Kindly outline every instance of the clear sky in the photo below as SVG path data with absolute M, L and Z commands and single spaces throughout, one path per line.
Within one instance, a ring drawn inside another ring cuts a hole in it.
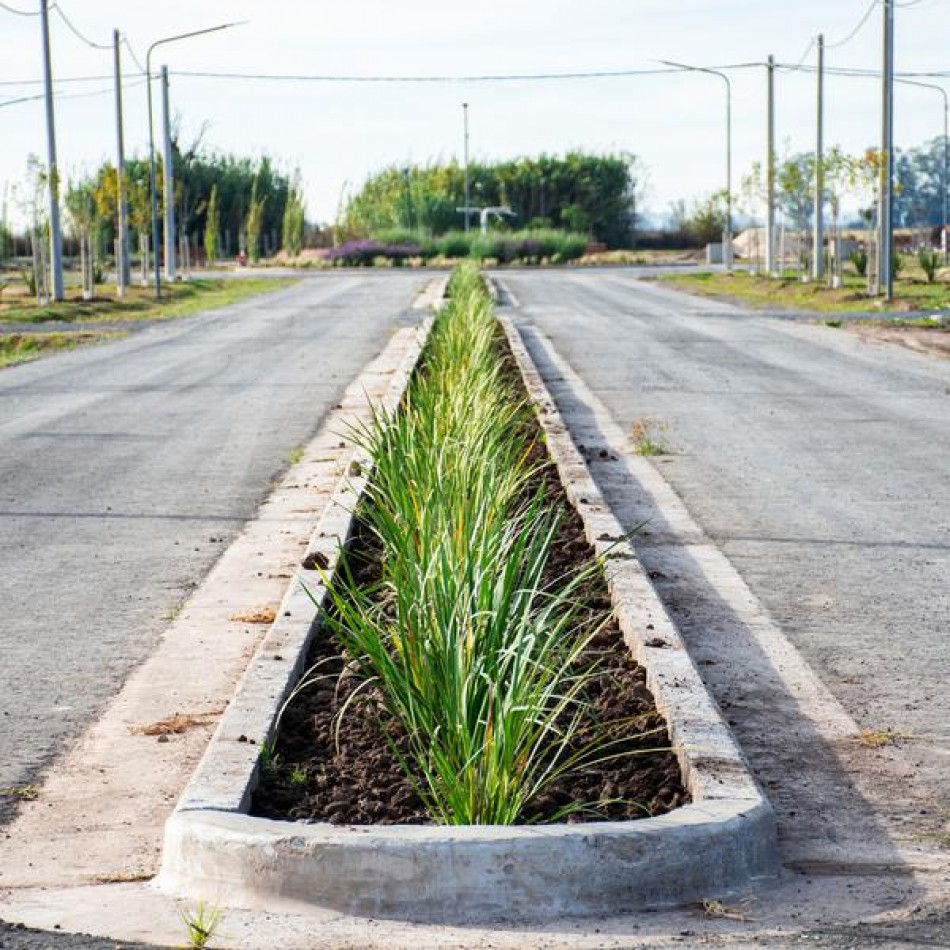
M 698 197 L 725 184 L 724 86 L 713 75 L 681 74 L 531 83 L 353 84 L 219 80 L 174 75 L 176 70 L 341 75 L 464 75 L 652 68 L 660 58 L 701 65 L 763 61 L 772 52 L 780 62 L 798 63 L 818 31 L 834 44 L 848 35 L 868 9 L 870 0 L 485 0 L 465 3 L 429 0 L 162 0 L 55 0 L 76 26 L 95 43 L 110 43 L 113 26 L 124 32 L 143 63 L 147 45 L 160 37 L 245 18 L 248 25 L 157 49 L 152 64 L 167 63 L 173 74 L 171 97 L 187 143 L 205 126 L 203 142 L 214 148 L 252 155 L 267 153 L 302 172 L 311 219 L 333 219 L 344 188 L 357 188 L 369 173 L 387 164 L 462 156 L 462 101 L 470 102 L 471 147 L 474 158 L 499 158 L 572 149 L 632 151 L 642 159 L 649 173 L 646 206 L 662 214 L 674 199 Z M 43 102 L 3 105 L 4 101 L 40 92 L 40 86 L 6 84 L 42 76 L 39 20 L 0 10 L 0 183 L 21 181 L 30 152 L 46 157 Z M 64 176 L 91 169 L 115 152 L 114 113 L 111 95 L 75 95 L 109 89 L 107 80 L 85 84 L 59 82 L 56 107 L 59 159 Z M 941 70 L 950 66 L 946 52 L 950 26 L 950 0 L 897 0 L 897 70 Z M 828 84 L 826 141 L 857 152 L 879 138 L 880 88 L 874 80 L 832 77 Z M 756 68 L 733 72 L 735 186 L 752 161 L 765 157 L 765 70 Z M 780 150 L 810 150 L 814 140 L 814 77 L 784 72 L 777 77 L 777 137 Z M 897 92 L 895 125 L 898 144 L 913 145 L 942 133 L 943 107 L 939 92 L 902 86 Z M 111 53 L 86 47 L 54 13 L 51 24 L 55 78 L 111 74 Z M 853 40 L 827 54 L 831 67 L 879 67 L 881 12 L 879 4 Z M 144 155 L 148 134 L 143 83 L 126 93 L 126 150 Z M 20 10 L 37 10 L 39 0 L 4 0 Z M 135 82 L 135 67 L 126 55 L 128 79 Z

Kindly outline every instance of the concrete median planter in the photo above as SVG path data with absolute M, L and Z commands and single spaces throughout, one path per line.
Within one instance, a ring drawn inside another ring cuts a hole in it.
M 645 668 L 658 709 L 666 718 L 692 803 L 660 817 L 631 821 L 507 827 L 357 826 L 291 823 L 251 817 L 247 813 L 257 777 L 260 746 L 271 738 L 278 712 L 303 666 L 324 591 L 317 572 L 301 569 L 289 588 L 277 618 L 223 718 L 198 769 L 167 824 L 162 869 L 155 885 L 169 892 L 245 907 L 317 907 L 354 915 L 426 922 L 467 923 L 604 915 L 728 894 L 778 871 L 775 819 L 635 554 L 594 483 L 516 329 L 502 317 L 502 324 L 569 497 L 583 519 L 588 541 L 606 560 L 607 581 L 622 631 L 637 661 Z M 349 536 L 356 497 L 365 485 L 365 474 L 344 477 L 309 547 L 332 570 Z M 427 320 L 410 348 L 384 403 L 397 405 L 432 324 Z M 303 589 L 303 584 L 316 593 L 317 607 Z

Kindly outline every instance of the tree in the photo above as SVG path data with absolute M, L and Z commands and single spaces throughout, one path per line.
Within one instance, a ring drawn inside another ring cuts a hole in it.
M 285 206 L 283 219 L 281 247 L 291 257 L 298 257 L 302 249 L 305 221 L 305 213 L 299 180 L 295 180 L 289 192 Z
M 85 300 L 92 299 L 94 288 L 94 254 L 92 237 L 97 227 L 98 218 L 95 200 L 95 188 L 91 181 L 69 182 L 64 197 L 64 203 L 73 235 L 79 241 L 81 264 L 82 294 Z
M 726 191 L 722 189 L 694 202 L 689 207 L 682 199 L 671 206 L 670 215 L 672 227 L 688 238 L 694 244 L 705 244 L 721 241 L 726 225 L 727 212 Z
M 261 237 L 264 220 L 264 213 L 266 202 L 266 197 L 260 197 L 260 178 L 255 175 L 252 184 L 248 213 L 245 226 L 246 241 L 248 258 L 255 263 L 261 258 Z
M 214 264 L 218 258 L 219 250 L 219 240 L 220 218 L 218 202 L 218 188 L 216 184 L 212 186 L 206 209 L 204 237 L 204 247 L 208 264 Z

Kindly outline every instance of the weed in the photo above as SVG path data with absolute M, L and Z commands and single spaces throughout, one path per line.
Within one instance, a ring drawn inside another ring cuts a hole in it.
M 298 766 L 293 768 L 289 776 L 290 784 L 295 787 L 301 788 L 306 786 L 308 782 L 307 772 Z
M 37 800 L 40 791 L 36 785 L 23 785 L 19 786 L 0 787 L 0 797 L 14 797 L 23 800 Z
M 199 901 L 196 907 L 193 911 L 186 908 L 179 911 L 180 916 L 186 927 L 190 947 L 197 948 L 204 948 L 208 947 L 219 927 L 223 916 L 222 910 L 218 907 Z
M 645 457 L 655 457 L 669 454 L 669 450 L 657 434 L 658 431 L 665 431 L 669 426 L 654 419 L 644 418 L 635 421 L 631 429 L 631 437 L 634 441 L 636 454 Z
M 296 465 L 300 463 L 304 456 L 304 447 L 296 447 L 289 453 L 288 458 L 290 465 Z
M 866 748 L 881 748 L 891 746 L 896 744 L 902 740 L 909 740 L 913 737 L 909 734 L 903 734 L 887 729 L 882 730 L 862 729 L 857 738 L 858 744 Z
M 276 739 L 262 741 L 259 748 L 259 763 L 261 774 L 265 781 L 275 778 L 279 772 L 282 766 L 282 762 L 280 754 L 276 750 Z
M 842 321 L 839 319 L 829 319 L 824 321 L 825 326 L 832 328 L 842 328 Z

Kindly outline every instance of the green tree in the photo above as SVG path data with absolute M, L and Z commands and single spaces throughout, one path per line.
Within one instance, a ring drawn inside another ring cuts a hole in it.
M 299 181 L 295 181 L 290 190 L 285 205 L 283 220 L 281 245 L 284 251 L 291 257 L 297 257 L 302 249 L 305 221 L 305 211 Z
M 261 196 L 260 178 L 255 176 L 252 183 L 248 214 L 246 219 L 245 232 L 248 258 L 255 263 L 260 260 L 261 252 L 261 238 L 264 221 L 264 212 L 266 204 L 266 197 Z
M 208 264 L 214 264 L 218 258 L 219 250 L 219 240 L 220 218 L 218 199 L 218 188 L 216 184 L 212 186 L 206 209 L 204 235 L 204 247 Z

